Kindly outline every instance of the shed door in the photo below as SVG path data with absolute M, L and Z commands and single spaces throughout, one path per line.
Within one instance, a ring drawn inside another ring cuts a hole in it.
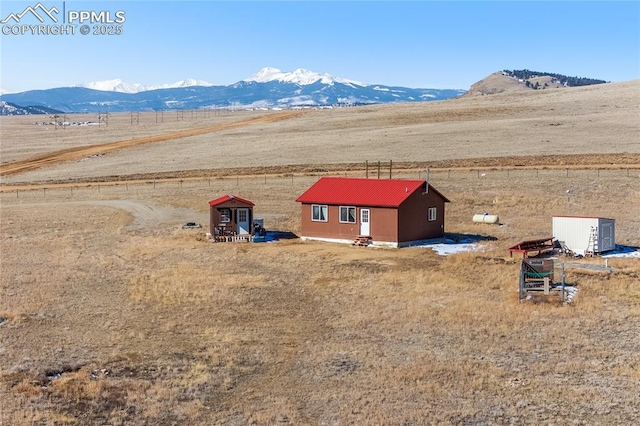
M 370 236 L 370 210 L 368 209 L 361 209 L 360 212 L 360 235 L 365 236 Z
M 249 221 L 249 209 L 245 208 L 238 208 L 237 211 L 237 218 L 238 234 L 250 234 Z
M 603 251 L 614 250 L 613 235 L 613 228 L 612 223 L 602 223 L 601 230 L 601 239 L 600 250 Z

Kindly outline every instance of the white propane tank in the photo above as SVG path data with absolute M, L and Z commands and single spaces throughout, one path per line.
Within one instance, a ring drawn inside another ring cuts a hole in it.
M 499 219 L 498 215 L 494 215 L 486 213 L 484 214 L 475 214 L 473 217 L 473 222 L 478 223 L 482 223 L 497 224 L 499 223 Z

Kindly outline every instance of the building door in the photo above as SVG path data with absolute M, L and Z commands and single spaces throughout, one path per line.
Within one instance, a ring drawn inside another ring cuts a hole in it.
M 237 224 L 238 234 L 250 234 L 249 219 L 249 209 L 245 208 L 238 208 L 237 211 Z
M 361 209 L 360 212 L 360 235 L 365 236 L 370 236 L 370 210 L 368 209 Z
M 613 228 L 612 223 L 602 223 L 601 230 L 601 240 L 600 251 L 614 250 Z

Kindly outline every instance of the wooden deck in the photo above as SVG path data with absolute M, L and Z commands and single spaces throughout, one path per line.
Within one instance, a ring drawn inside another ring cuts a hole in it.
M 252 242 L 252 234 L 239 234 L 233 231 L 228 231 L 225 226 L 220 226 L 215 228 L 215 235 L 212 236 L 212 241 L 217 242 Z
M 211 239 L 215 242 L 249 242 L 252 240 L 252 236 L 249 234 L 243 234 L 239 235 L 216 235 Z

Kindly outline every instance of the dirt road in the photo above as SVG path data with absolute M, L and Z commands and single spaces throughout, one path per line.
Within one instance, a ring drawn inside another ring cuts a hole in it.
M 75 160 L 120 149 L 133 147 L 138 145 L 161 142 L 200 135 L 230 129 L 264 123 L 271 123 L 289 119 L 300 116 L 305 111 L 283 111 L 236 122 L 185 130 L 121 141 L 112 142 L 96 145 L 78 147 L 49 153 L 32 158 L 0 166 L 0 176 L 4 176 L 38 169 L 58 163 Z
M 1 209 L 10 208 L 40 207 L 44 206 L 50 208 L 55 206 L 84 205 L 103 206 L 117 208 L 125 211 L 133 217 L 133 221 L 124 228 L 129 231 L 148 229 L 163 225 L 173 225 L 177 226 L 189 221 L 196 221 L 200 223 L 207 223 L 208 217 L 207 215 L 191 209 L 168 206 L 161 206 L 153 203 L 136 200 L 121 199 L 111 200 L 92 201 L 94 200 L 43 203 L 17 204 L 2 204 Z

